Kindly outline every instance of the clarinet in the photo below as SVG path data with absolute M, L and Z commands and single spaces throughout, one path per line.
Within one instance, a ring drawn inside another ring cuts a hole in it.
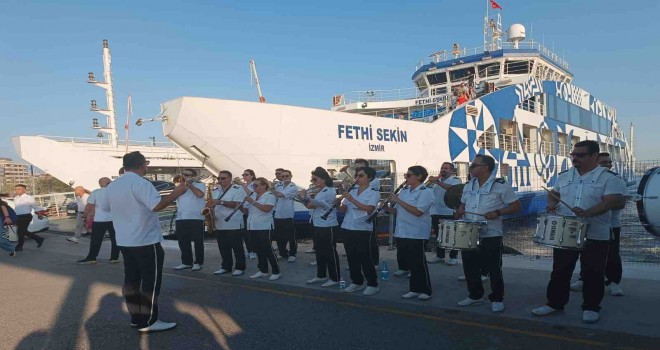
M 234 214 L 241 209 L 247 200 L 247 198 L 251 196 L 254 193 L 252 192 L 250 193 L 249 193 L 237 207 L 224 219 L 225 222 L 229 222 L 229 221 Z
M 340 199 L 336 199 L 332 206 L 321 216 L 322 221 L 323 220 L 327 220 L 328 217 L 337 206 L 341 203 L 342 197 L 338 198 Z M 357 183 L 354 183 L 348 190 L 349 193 L 356 187 Z
M 389 205 L 389 201 L 386 201 L 382 203 L 382 205 L 377 208 L 366 220 L 367 223 L 372 223 L 381 211 L 388 205 Z M 406 182 L 405 181 L 392 193 L 396 194 L 406 186 Z

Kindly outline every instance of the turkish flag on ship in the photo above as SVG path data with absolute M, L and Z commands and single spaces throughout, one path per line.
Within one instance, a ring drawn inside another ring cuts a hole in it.
M 498 9 L 502 10 L 502 8 L 498 3 L 493 0 L 490 0 L 491 6 L 494 9 Z

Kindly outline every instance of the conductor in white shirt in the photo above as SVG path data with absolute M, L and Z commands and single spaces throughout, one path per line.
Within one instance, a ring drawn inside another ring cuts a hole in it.
M 122 291 L 131 317 L 131 327 L 136 328 L 141 332 L 151 332 L 168 330 L 176 327 L 176 323 L 167 323 L 159 320 L 157 301 L 161 287 L 164 252 L 160 243 L 163 239 L 157 212 L 165 208 L 183 194 L 187 189 L 184 183 L 179 184 L 171 193 L 163 198 L 151 183 L 143 177 L 147 172 L 147 167 L 149 163 L 141 153 L 136 151 L 123 155 L 125 174 L 107 186 L 107 200 L 103 203 L 104 209 L 112 212 L 113 225 L 116 231 L 116 239 L 124 258 L 125 279 Z

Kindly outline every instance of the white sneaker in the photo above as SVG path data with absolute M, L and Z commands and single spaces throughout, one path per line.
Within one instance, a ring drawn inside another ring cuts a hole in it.
M 393 273 L 393 275 L 399 277 L 405 275 L 403 274 L 407 274 L 410 272 L 403 270 L 397 270 L 397 271 Z
M 198 271 L 202 269 L 202 265 L 198 264 L 195 264 L 193 265 L 191 270 L 194 271 Z
M 331 280 L 327 280 L 326 282 L 321 285 L 321 287 L 329 287 L 337 285 L 339 282 Z
M 296 261 L 296 257 L 294 256 L 289 256 L 287 260 L 290 263 L 292 263 Z
M 438 263 L 443 262 L 443 259 L 439 257 L 436 256 L 432 257 L 433 258 L 427 260 L 428 263 Z
M 257 254 L 253 252 L 251 253 L 249 253 L 249 259 L 257 259 Z
M 193 267 L 192 266 L 184 264 L 181 264 L 177 266 L 172 269 L 177 270 L 189 269 Z
M 314 254 L 316 251 L 314 249 L 310 249 L 310 250 L 305 251 L 305 253 L 310 254 Z
M 279 279 L 281 278 L 281 274 L 272 274 L 269 278 L 270 281 L 274 281 Z
M 579 280 L 570 285 L 570 290 L 575 291 L 581 291 L 583 288 L 583 281 Z
M 459 281 L 465 281 L 466 279 L 465 275 L 460 275 L 462 276 L 458 276 L 457 279 Z
M 363 285 L 359 285 L 351 283 L 349 286 L 344 289 L 344 292 L 349 293 L 364 289 L 366 287 Z
M 79 243 L 79 240 L 77 238 L 73 237 L 67 237 L 66 240 L 73 243 Z
M 611 283 L 609 287 L 610 289 L 610 294 L 614 296 L 623 296 L 624 294 L 624 293 L 620 285 L 620 284 L 615 283 Z
M 222 268 L 221 268 L 214 272 L 215 275 L 219 275 L 224 274 L 228 272 L 229 272 L 229 271 Z
M 401 298 L 405 299 L 409 299 L 416 298 L 420 296 L 420 293 L 410 292 L 407 293 L 401 296 Z
M 504 306 L 503 302 L 492 302 L 491 304 L 491 308 L 492 312 L 503 312 L 505 307 Z
M 312 266 L 316 266 L 317 265 L 317 261 L 315 261 L 317 260 L 313 261 L 309 264 Z
M 250 276 L 248 278 L 255 279 L 268 276 L 268 273 L 264 273 L 260 271 Z
M 235 270 L 232 274 L 232 276 L 240 276 L 244 274 L 244 271 L 242 270 Z
M 596 323 L 599 319 L 599 313 L 594 311 L 586 310 L 582 312 L 584 313 L 583 314 L 582 318 L 583 322 L 588 323 Z
M 459 281 L 466 281 L 466 279 L 465 275 L 460 275 L 462 276 L 458 276 L 457 279 Z M 486 276 L 481 275 L 481 281 L 483 282 L 488 280 L 488 277 Z
M 431 295 L 430 295 L 423 293 L 418 296 L 418 298 L 419 300 L 426 301 L 431 299 Z
M 306 281 L 307 284 L 313 284 L 327 281 L 327 278 L 321 278 L 315 277 L 311 279 Z
M 451 258 L 445 263 L 449 266 L 452 266 L 457 265 L 457 259 L 455 258 Z
M 156 332 L 169 330 L 175 328 L 177 325 L 177 323 L 171 323 L 163 322 L 159 320 L 156 321 L 156 322 L 149 326 L 144 328 L 138 329 L 139 332 Z
M 468 297 L 463 300 L 460 301 L 456 304 L 459 306 L 468 306 L 477 304 L 481 304 L 483 303 L 483 299 L 479 299 L 475 300 Z
M 380 291 L 379 287 L 375 287 L 367 286 L 363 293 L 362 294 L 366 296 L 371 296 L 379 292 Z
M 546 305 L 532 310 L 532 314 L 536 316 L 544 316 L 561 311 Z

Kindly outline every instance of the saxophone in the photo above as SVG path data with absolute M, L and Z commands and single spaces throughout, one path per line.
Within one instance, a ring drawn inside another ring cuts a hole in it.
M 205 222 L 207 227 L 207 231 L 212 234 L 216 230 L 215 219 L 215 213 L 213 208 L 206 207 L 201 210 L 201 215 L 205 216 Z M 212 199 L 213 201 L 212 194 L 212 190 L 213 184 L 208 184 L 206 192 L 206 201 L 207 205 Z

